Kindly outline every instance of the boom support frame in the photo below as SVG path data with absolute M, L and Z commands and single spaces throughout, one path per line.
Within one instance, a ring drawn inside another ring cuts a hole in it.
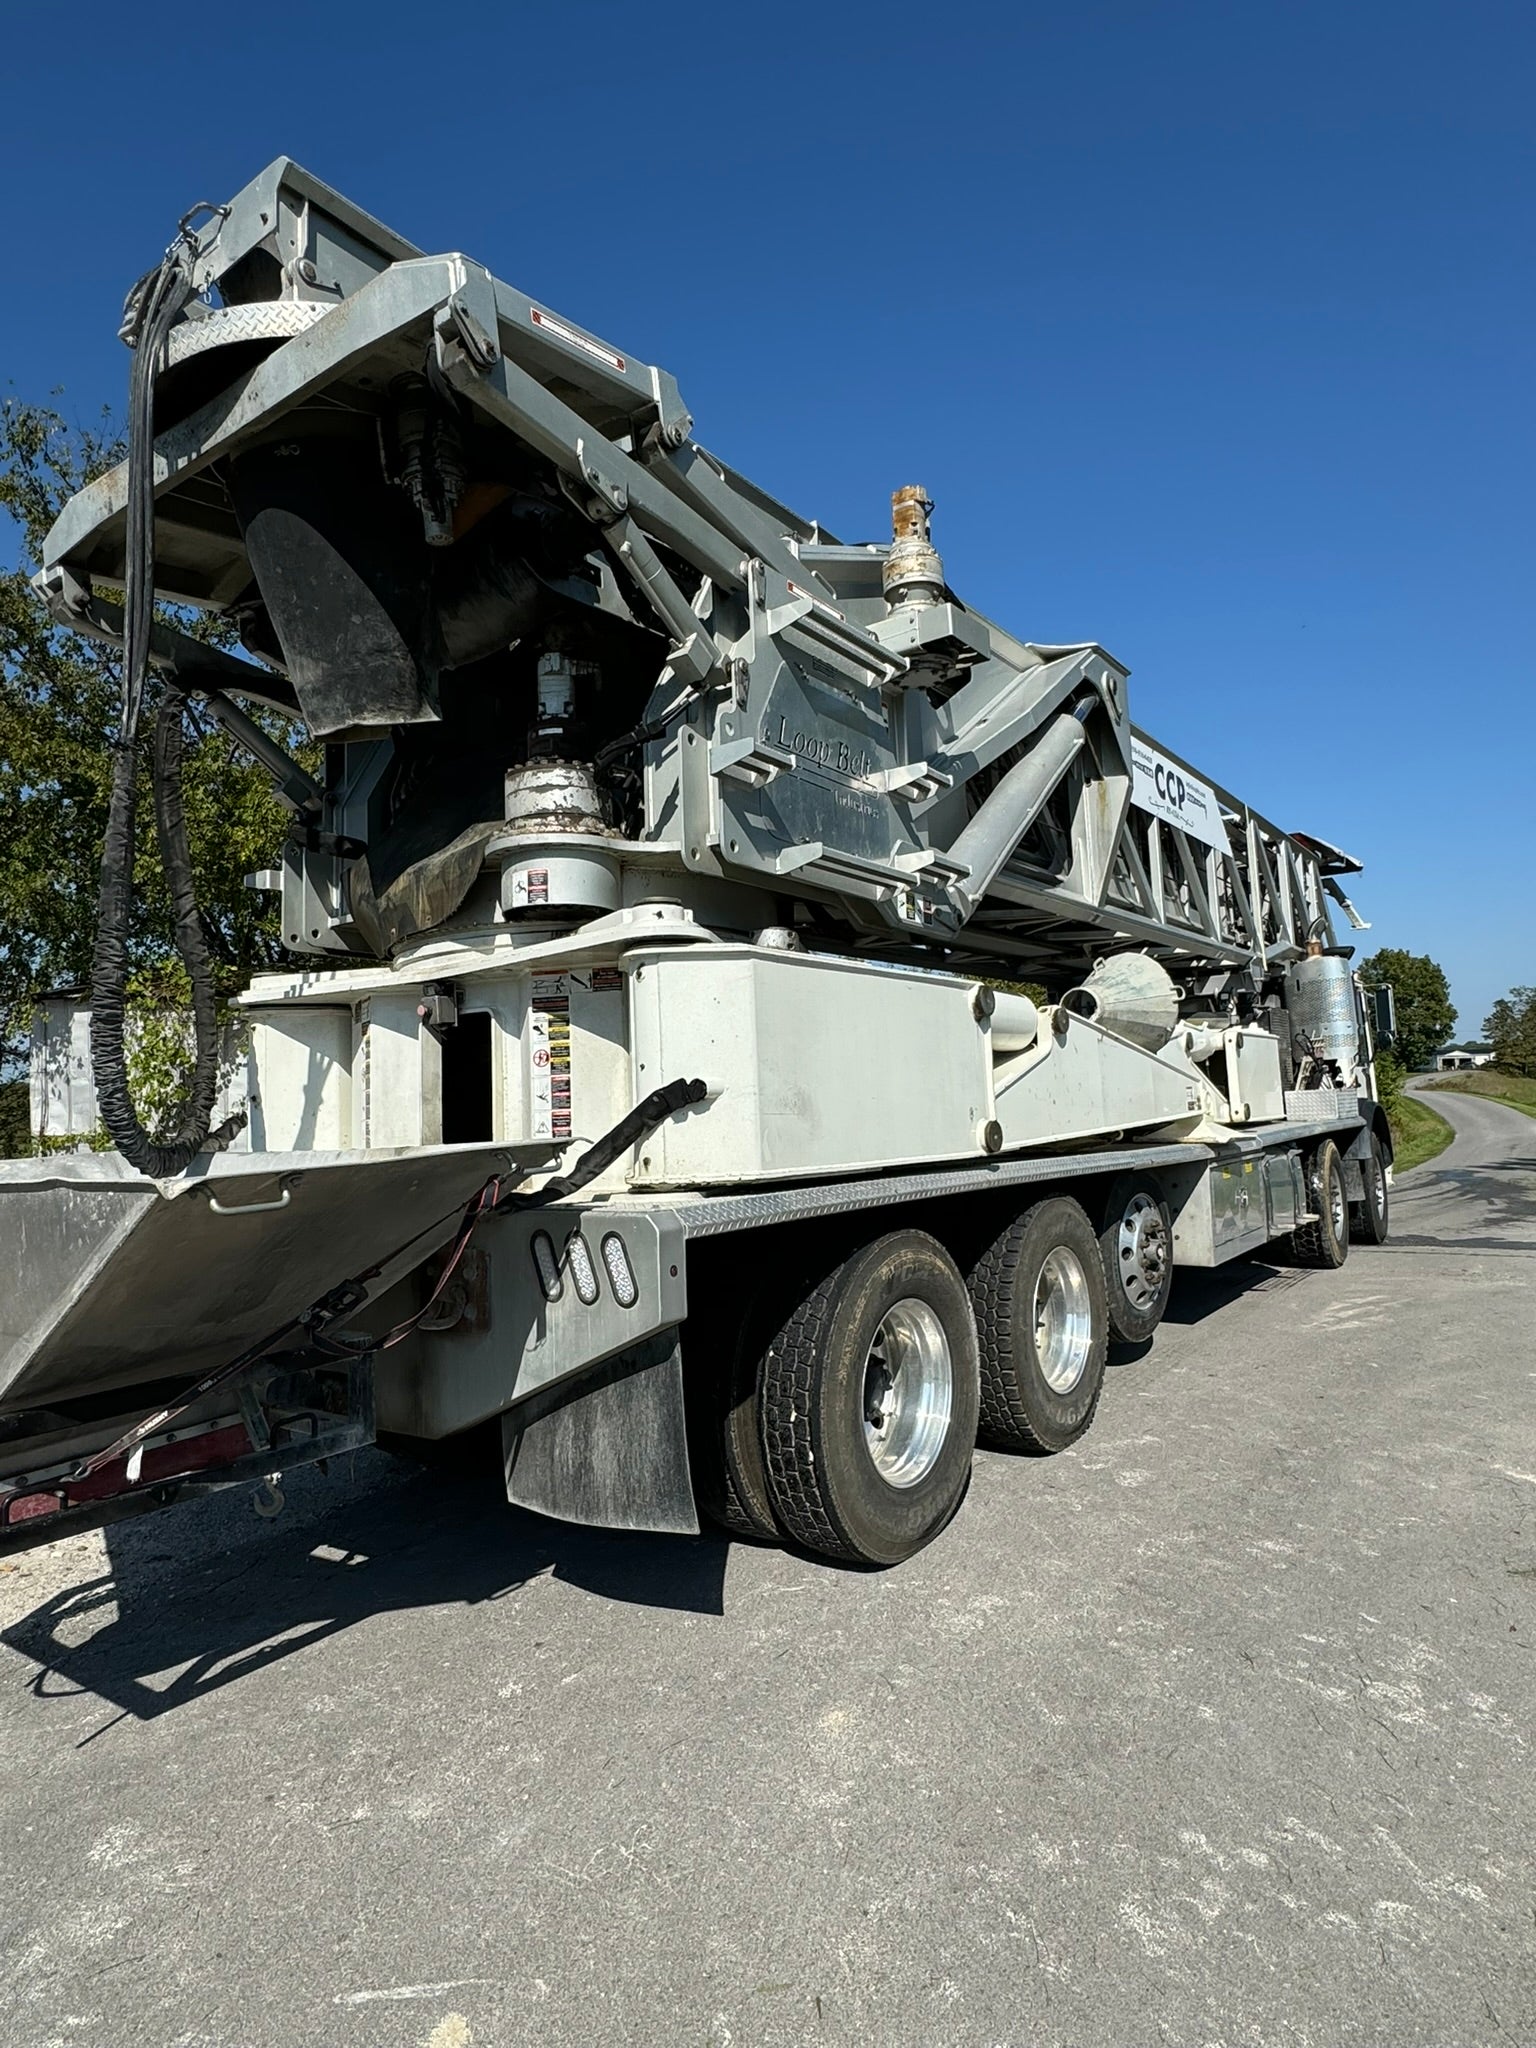
M 683 871 L 821 905 L 853 948 L 893 959 L 1010 963 L 1069 979 L 1102 954 L 1137 947 L 1216 986 L 1261 976 L 1304 956 L 1309 936 L 1334 945 L 1330 878 L 1356 864 L 1274 824 L 1163 752 L 1215 808 L 1199 835 L 1145 805 L 1135 754 L 1160 751 L 1130 723 L 1126 669 L 1100 647 L 1022 643 L 943 589 L 892 602 L 884 546 L 844 546 L 729 469 L 698 443 L 674 378 L 554 312 L 463 255 L 424 256 L 284 158 L 200 230 L 196 277 L 226 297 L 194 330 L 254 306 L 293 331 L 252 361 L 230 355 L 231 381 L 158 435 L 154 455 L 160 596 L 217 611 L 250 602 L 254 573 L 226 478 L 231 460 L 316 411 L 378 411 L 393 380 L 425 363 L 478 446 L 514 448 L 543 469 L 590 525 L 589 602 L 659 647 L 643 721 L 644 821 L 634 845 L 649 859 L 668 854 Z M 349 905 L 356 852 L 343 792 L 369 782 L 354 742 L 328 790 L 328 826 L 290 859 L 290 938 L 299 951 L 368 950 Z M 40 584 L 71 623 L 108 618 L 91 585 L 122 578 L 127 478 L 119 467 L 78 494 L 50 533 Z M 254 669 L 249 694 L 281 702 L 288 685 Z M 217 687 L 236 688 L 226 661 Z

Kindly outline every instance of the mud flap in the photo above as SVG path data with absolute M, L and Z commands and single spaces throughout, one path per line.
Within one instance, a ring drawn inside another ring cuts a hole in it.
M 558 1519 L 607 1528 L 693 1534 L 699 1533 L 687 1448 L 681 1349 L 675 1325 L 608 1359 L 573 1385 L 550 1388 L 503 1418 L 503 1441 L 507 1494 L 510 1502 Z

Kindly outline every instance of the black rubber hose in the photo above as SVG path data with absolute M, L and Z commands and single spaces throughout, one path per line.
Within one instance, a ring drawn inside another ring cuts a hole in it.
M 174 910 L 176 941 L 191 984 L 196 1048 L 193 1084 L 176 1117 L 172 1141 L 160 1144 L 144 1129 L 133 1103 L 126 1070 L 125 1007 L 133 896 L 138 727 L 148 669 L 154 598 L 154 385 L 171 327 L 192 293 L 190 236 L 184 231 L 159 267 L 136 285 L 125 310 L 123 334 L 135 351 L 130 380 L 122 695 L 102 862 L 91 988 L 93 1073 L 100 1119 L 120 1152 L 137 1170 L 156 1178 L 181 1174 L 208 1142 L 218 1076 L 218 1022 L 210 954 L 197 909 L 181 799 L 182 697 L 172 691 L 162 705 L 156 732 L 154 787 L 157 833 Z M 227 1143 L 245 1120 L 231 1118 L 212 1138 Z
M 115 744 L 108 820 L 103 850 L 91 987 L 91 1044 L 98 1113 L 113 1142 L 140 1171 L 160 1171 L 142 1158 L 149 1142 L 139 1125 L 128 1090 L 124 1038 L 124 1008 L 135 845 L 135 801 L 136 767 L 133 741 Z
M 613 1127 L 589 1147 L 568 1173 L 548 1182 L 532 1196 L 508 1195 L 495 1204 L 497 1211 L 542 1207 L 571 1195 L 594 1180 L 632 1146 L 680 1110 L 704 1099 L 709 1090 L 704 1080 L 677 1079 L 653 1091 Z
M 209 1139 L 212 1113 L 218 1090 L 219 1024 L 211 952 L 197 903 L 182 800 L 183 700 L 178 692 L 168 692 L 161 705 L 155 732 L 153 786 L 160 857 L 172 902 L 176 943 L 190 981 L 194 1022 L 195 1060 L 192 1084 L 172 1143 L 199 1148 Z M 215 1143 L 225 1143 L 243 1125 L 244 1117 L 234 1117 L 212 1135 Z

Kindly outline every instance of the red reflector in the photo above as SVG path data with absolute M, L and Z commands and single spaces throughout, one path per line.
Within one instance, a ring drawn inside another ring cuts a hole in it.
M 3 1525 L 9 1526 L 61 1512 L 65 1505 L 65 1495 L 55 1492 L 38 1492 L 13 1497 L 3 1502 Z

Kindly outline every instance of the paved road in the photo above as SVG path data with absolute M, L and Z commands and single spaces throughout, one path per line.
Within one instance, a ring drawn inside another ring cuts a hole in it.
M 1182 1281 L 1155 1347 L 1116 1365 L 1097 1427 L 1074 1453 L 1044 1464 L 984 1454 L 960 1520 L 920 1559 L 887 1575 L 836 1571 L 775 1550 L 566 1531 L 372 1455 L 347 1484 L 312 1482 L 275 1526 L 225 1498 L 31 1555 L 0 1574 L 0 2009 L 5 2047 L 454 2048 L 836 2044 L 1513 2044 L 1536 2040 L 1532 1736 L 1536 1673 L 1536 1346 L 1536 1124 L 1494 1104 L 1445 1096 L 1457 1143 L 1398 1190 L 1395 1243 L 1327 1276 L 1259 1266 Z

